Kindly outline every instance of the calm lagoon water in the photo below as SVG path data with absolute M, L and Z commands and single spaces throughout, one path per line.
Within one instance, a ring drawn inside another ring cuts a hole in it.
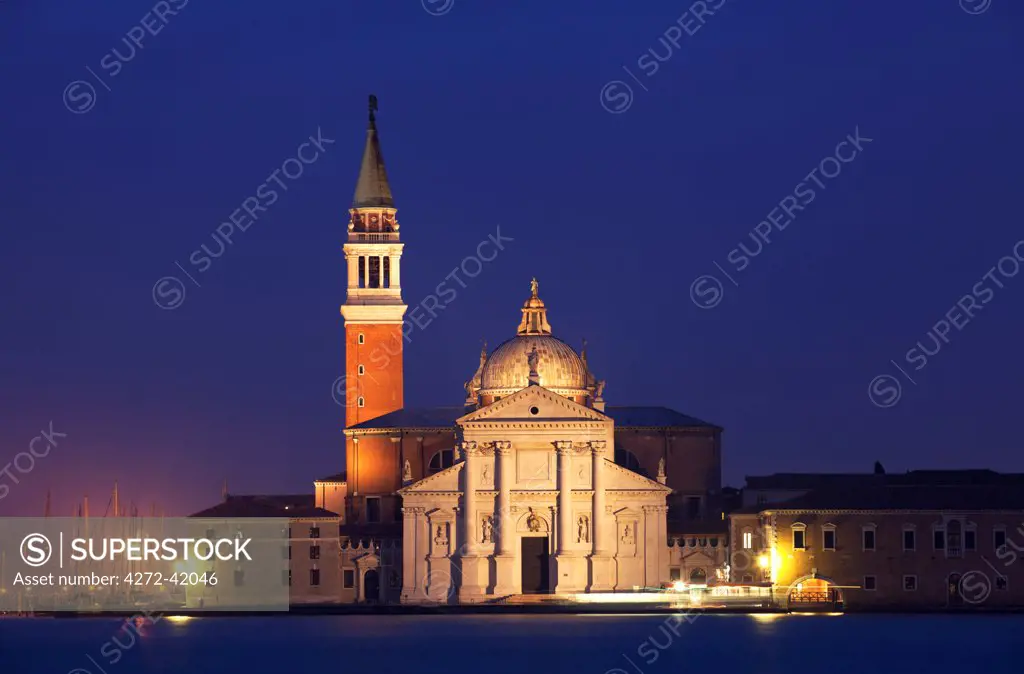
M 169 618 L 142 629 L 142 635 L 134 639 L 122 629 L 123 619 L 0 619 L 0 673 L 7 674 L 206 674 L 318 674 L 322 672 L 374 671 L 387 674 L 479 671 L 491 674 L 565 672 L 572 674 L 640 674 L 684 671 L 782 673 L 825 670 L 832 674 L 852 672 L 1019 673 L 1022 668 L 1024 616 L 872 615 L 755 617 L 744 615 L 708 615 L 677 623 L 662 616 L 520 616 L 458 615 L 454 616 L 367 616 L 203 618 L 173 623 Z

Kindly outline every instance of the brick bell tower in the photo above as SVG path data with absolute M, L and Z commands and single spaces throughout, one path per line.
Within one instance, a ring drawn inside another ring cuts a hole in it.
M 343 248 L 347 267 L 347 293 L 345 303 L 340 307 L 345 329 L 345 384 L 346 428 L 403 408 L 403 316 L 407 308 L 401 296 L 400 268 L 403 245 L 400 241 L 396 210 L 388 180 L 375 121 L 377 98 L 371 95 L 369 101 L 369 120 L 366 143 L 348 224 L 348 238 Z M 359 493 L 359 473 L 356 469 L 358 451 L 347 445 L 346 450 L 350 492 Z

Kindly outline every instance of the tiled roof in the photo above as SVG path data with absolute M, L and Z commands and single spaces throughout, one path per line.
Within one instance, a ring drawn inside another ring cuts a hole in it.
M 466 413 L 466 406 L 447 406 L 443 407 L 404 408 L 352 426 L 347 430 L 393 428 L 449 428 L 454 426 L 454 421 Z
M 906 486 L 861 487 L 845 489 L 819 489 L 789 501 L 758 507 L 757 511 L 772 510 L 942 510 L 965 511 L 1024 511 L 1024 489 L 1010 486 L 923 486 Z
M 466 406 L 447 406 L 442 407 L 408 408 L 395 411 L 350 427 L 349 430 L 416 428 L 432 428 L 445 429 L 453 427 L 456 419 L 467 413 Z M 718 428 L 712 424 L 665 407 L 653 406 L 609 406 L 604 413 L 613 419 L 617 427 L 695 427 Z
M 1000 473 L 985 469 L 970 469 L 968 470 L 918 470 L 901 473 L 838 473 L 828 474 L 806 473 L 777 473 L 765 476 L 746 476 L 746 485 L 747 489 L 770 490 L 807 490 L 819 488 L 861 487 L 898 486 L 1017 485 L 1024 486 L 1024 474 L 1014 473 Z
M 316 507 L 313 495 L 228 495 L 227 499 L 221 503 L 191 515 L 196 518 L 223 518 L 280 517 L 296 519 L 301 518 L 336 518 L 340 516 L 330 511 Z
M 627 427 L 641 426 L 650 427 L 702 427 L 717 428 L 714 424 L 683 414 L 669 408 L 658 406 L 607 406 L 605 415 L 612 417 L 616 426 Z

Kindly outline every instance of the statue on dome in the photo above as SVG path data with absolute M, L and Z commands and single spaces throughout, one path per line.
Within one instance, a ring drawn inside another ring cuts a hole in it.
M 527 359 L 530 370 L 528 380 L 529 384 L 539 384 L 539 374 L 537 370 L 540 357 L 535 344 L 532 349 L 527 355 Z
M 531 281 L 530 288 L 531 286 L 531 296 L 534 298 L 538 298 L 539 284 L 535 276 Z

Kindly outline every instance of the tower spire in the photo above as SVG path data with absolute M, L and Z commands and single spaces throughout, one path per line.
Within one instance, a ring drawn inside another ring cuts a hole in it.
M 376 124 L 377 99 L 375 95 L 369 95 L 369 121 L 367 131 L 367 138 L 353 202 L 352 208 L 395 208 L 382 154 Z

